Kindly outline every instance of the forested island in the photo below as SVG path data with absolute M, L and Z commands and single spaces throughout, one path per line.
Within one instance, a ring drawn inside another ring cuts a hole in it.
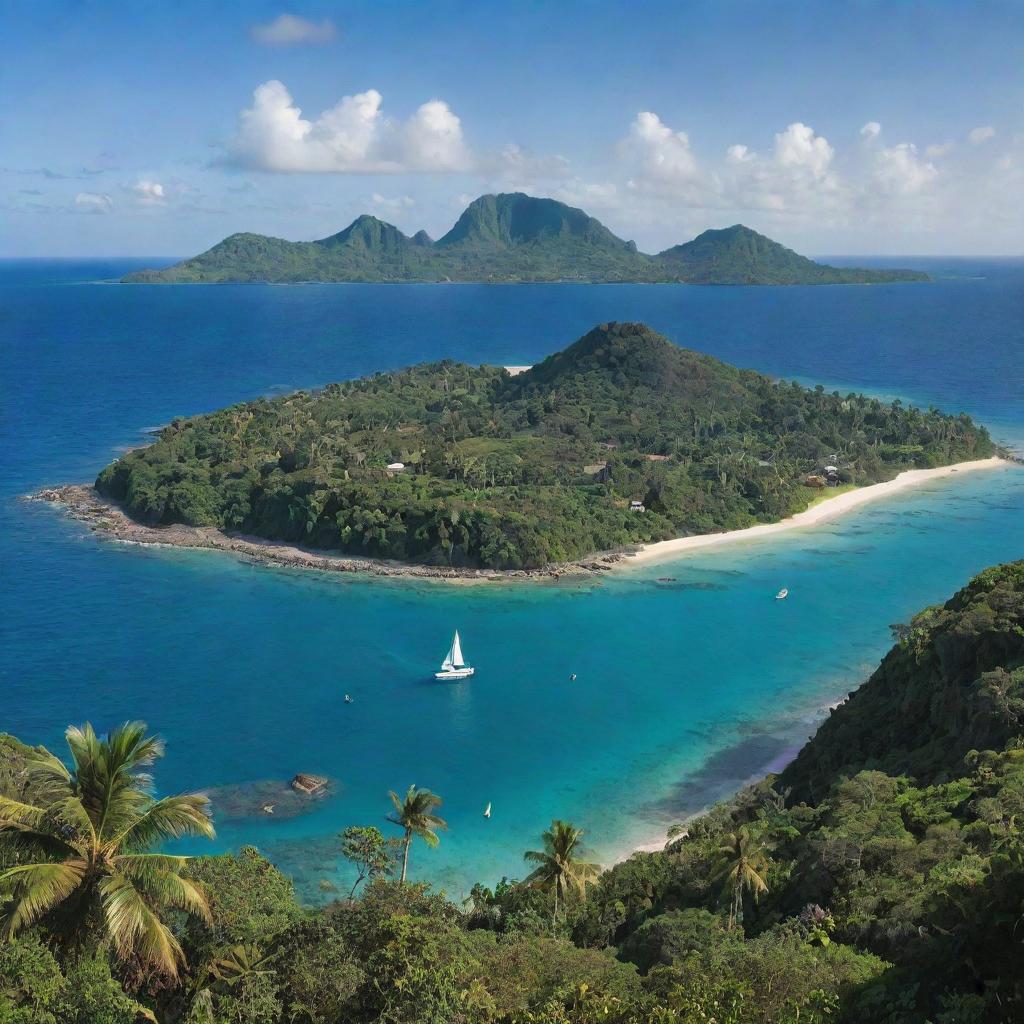
M 184 524 L 374 558 L 437 566 L 532 569 L 638 544 L 773 522 L 800 511 L 835 484 L 860 485 L 891 479 L 904 469 L 933 467 L 991 456 L 995 449 L 986 429 L 960 416 L 780 382 L 674 345 L 641 323 L 598 325 L 578 341 L 522 373 L 445 361 L 330 385 L 321 390 L 239 404 L 215 413 L 172 421 L 151 446 L 128 453 L 100 472 L 95 487 L 142 525 Z
M 414 878 L 429 877 L 429 847 L 444 835 L 443 800 L 425 788 L 381 797 L 391 825 L 353 824 L 338 835 L 338 855 L 351 862 L 353 885 L 319 910 L 299 905 L 289 881 L 251 847 L 231 855 L 186 859 L 157 852 L 169 836 L 213 834 L 207 799 L 196 794 L 155 799 L 146 772 L 163 747 L 135 723 L 98 738 L 90 728 L 68 730 L 69 762 L 0 735 L 0 1020 L 14 1024 L 340 1024 L 826 1024 L 1010 1024 L 1024 1019 L 1024 831 L 1024 561 L 986 570 L 946 603 L 893 627 L 895 643 L 871 678 L 831 715 L 790 766 L 675 830 L 661 853 L 639 853 L 603 872 L 586 853 L 586 833 L 575 824 L 555 820 L 525 857 L 521 878 L 476 885 L 462 906 Z
M 514 193 L 482 196 L 469 205 L 449 232 L 435 242 L 423 230 L 409 237 L 393 225 L 363 214 L 344 230 L 314 242 L 294 242 L 252 233 L 233 234 L 206 252 L 162 270 L 146 270 L 125 275 L 125 283 L 308 282 L 538 282 L 561 281 L 745 285 L 866 284 L 928 280 L 927 274 L 915 270 L 839 268 L 817 263 L 742 225 L 704 232 L 695 239 L 652 256 L 641 253 L 633 242 L 621 239 L 584 211 L 554 200 Z

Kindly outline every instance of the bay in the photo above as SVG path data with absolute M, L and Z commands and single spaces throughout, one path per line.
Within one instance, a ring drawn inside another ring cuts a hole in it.
M 829 705 L 865 678 L 890 643 L 889 625 L 948 595 L 984 566 L 1024 555 L 1024 474 L 1014 467 L 935 482 L 812 530 L 585 582 L 473 588 L 338 578 L 248 566 L 221 554 L 156 550 L 105 543 L 21 495 L 44 484 L 90 480 L 103 465 L 163 422 L 238 401 L 441 357 L 505 364 L 532 363 L 605 320 L 644 320 L 677 342 L 770 374 L 970 412 L 1008 444 L 1024 450 L 1024 262 L 928 260 L 932 285 L 858 288 L 692 288 L 669 286 L 120 286 L 103 282 L 139 264 L 127 261 L 0 261 L 0 573 L 0 729 L 61 751 L 64 726 L 90 719 L 100 728 L 141 717 L 168 740 L 158 779 L 166 792 L 321 772 L 338 781 L 336 791 L 303 817 L 220 820 L 214 851 L 254 843 L 294 876 L 303 896 L 315 902 L 346 882 L 333 837 L 347 824 L 384 824 L 388 791 L 415 783 L 441 792 L 450 828 L 437 851 L 415 850 L 412 871 L 460 896 L 473 883 L 522 873 L 521 853 L 556 814 L 585 827 L 596 858 L 606 861 L 661 832 L 679 814 L 723 795 L 807 737 Z M 430 679 L 457 625 L 478 675 L 467 685 L 439 685 Z M 781 585 L 792 593 L 785 603 L 772 600 Z

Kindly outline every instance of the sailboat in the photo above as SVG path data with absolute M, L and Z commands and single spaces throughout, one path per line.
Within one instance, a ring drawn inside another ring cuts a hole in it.
M 435 679 L 443 681 L 460 680 L 471 676 L 476 672 L 474 668 L 466 664 L 463 657 L 459 635 L 456 629 L 452 644 L 441 666 L 441 670 L 435 673 Z
M 491 810 L 492 806 L 491 802 L 488 802 L 486 807 L 483 813 L 484 818 L 489 819 L 491 816 Z

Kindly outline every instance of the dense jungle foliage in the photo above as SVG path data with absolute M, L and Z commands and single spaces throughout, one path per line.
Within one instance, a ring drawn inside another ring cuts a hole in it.
M 138 857 L 153 841 L 201 824 L 202 797 L 154 798 L 130 781 L 160 753 L 135 725 L 115 732 L 106 743 L 87 730 L 68 730 L 75 771 L 62 773 L 52 756 L 0 737 L 0 926 L 0 1021 L 12 1024 L 126 1024 L 138 1020 L 219 1024 L 698 1024 L 790 1024 L 832 1021 L 854 1024 L 1012 1024 L 1024 1016 L 1024 561 L 986 570 L 950 601 L 895 629 L 899 639 L 877 673 L 831 716 L 792 766 L 679 829 L 661 853 L 638 854 L 600 874 L 586 859 L 579 828 L 553 821 L 522 880 L 477 887 L 460 907 L 422 883 L 396 880 L 411 843 L 421 874 L 440 828 L 439 797 L 415 787 L 393 799 L 394 839 L 370 825 L 345 829 L 338 850 L 354 864 L 352 892 L 315 911 L 297 904 L 290 883 L 254 849 L 186 861 L 162 856 L 143 870 Z M 84 874 L 77 866 L 95 845 L 113 851 Z
M 698 284 L 857 284 L 928 280 L 925 273 L 907 270 L 837 268 L 816 263 L 743 226 L 709 232 L 655 256 L 639 253 L 634 243 L 622 240 L 586 212 L 551 199 L 515 193 L 482 196 L 470 203 L 451 230 L 435 242 L 423 230 L 410 237 L 392 225 L 363 214 L 341 232 L 313 242 L 296 242 L 250 233 L 233 234 L 204 253 L 163 270 L 146 270 L 125 276 L 126 283 L 301 282 L 483 281 L 491 282 L 572 281 L 605 282 L 680 282 Z
M 642 324 L 606 324 L 520 375 L 510 376 L 503 368 L 440 362 L 237 406 L 170 424 L 152 446 L 124 456 L 100 473 L 96 486 L 142 523 L 209 526 L 367 556 L 444 565 L 531 569 L 623 546 L 774 521 L 801 510 L 820 493 L 805 481 L 831 463 L 844 484 L 865 484 L 891 478 L 906 468 L 935 466 L 993 454 L 990 436 L 968 418 L 782 383 L 674 345 Z

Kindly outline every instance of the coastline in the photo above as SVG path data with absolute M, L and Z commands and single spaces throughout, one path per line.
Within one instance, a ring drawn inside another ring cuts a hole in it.
M 635 832 L 633 841 L 615 851 L 613 863 L 621 863 L 637 853 L 660 853 L 673 838 L 669 833 L 672 828 L 686 825 L 704 815 L 717 804 L 728 801 L 745 788 L 783 771 L 797 756 L 808 741 L 807 728 L 811 738 L 823 722 L 871 675 L 857 675 L 843 683 L 844 694 L 834 700 L 787 714 L 779 721 L 767 723 L 711 754 L 705 762 L 675 785 L 675 792 L 661 802 L 670 808 L 671 814 L 658 813 L 659 823 Z
M 222 551 L 256 564 L 336 573 L 359 574 L 402 579 L 433 580 L 464 584 L 504 582 L 517 580 L 554 581 L 566 576 L 597 576 L 610 570 L 624 555 L 620 553 L 603 553 L 577 562 L 537 569 L 503 570 L 435 566 L 381 560 L 307 548 L 253 536 L 228 534 L 215 527 L 196 527 L 181 525 L 153 527 L 134 522 L 117 504 L 102 497 L 92 485 L 66 485 L 42 489 L 26 496 L 26 500 L 44 502 L 57 506 L 69 517 L 84 524 L 97 535 L 116 542 L 146 546 Z
M 667 560 L 693 551 L 729 545 L 815 525 L 835 519 L 862 506 L 930 481 L 947 477 L 957 473 L 991 469 L 1010 464 L 1010 460 L 997 456 L 928 469 L 905 470 L 892 480 L 856 488 L 820 502 L 782 521 L 718 533 L 694 535 L 645 545 L 617 564 L 618 568 L 631 568 Z
M 934 468 L 904 471 L 891 481 L 860 487 L 826 499 L 783 521 L 719 533 L 694 535 L 641 546 L 626 551 L 604 552 L 569 563 L 535 569 L 503 570 L 424 565 L 381 560 L 307 548 L 253 536 L 225 533 L 217 528 L 179 525 L 152 527 L 135 522 L 118 505 L 102 497 L 92 485 L 68 485 L 44 488 L 25 497 L 29 500 L 56 505 L 71 518 L 84 524 L 95 533 L 117 542 L 147 546 L 219 550 L 256 564 L 330 572 L 467 584 L 520 581 L 556 581 L 564 577 L 595 577 L 617 570 L 645 566 L 682 556 L 689 552 L 753 540 L 830 521 L 861 506 L 918 485 L 958 473 L 997 468 L 1010 460 L 996 457 Z

